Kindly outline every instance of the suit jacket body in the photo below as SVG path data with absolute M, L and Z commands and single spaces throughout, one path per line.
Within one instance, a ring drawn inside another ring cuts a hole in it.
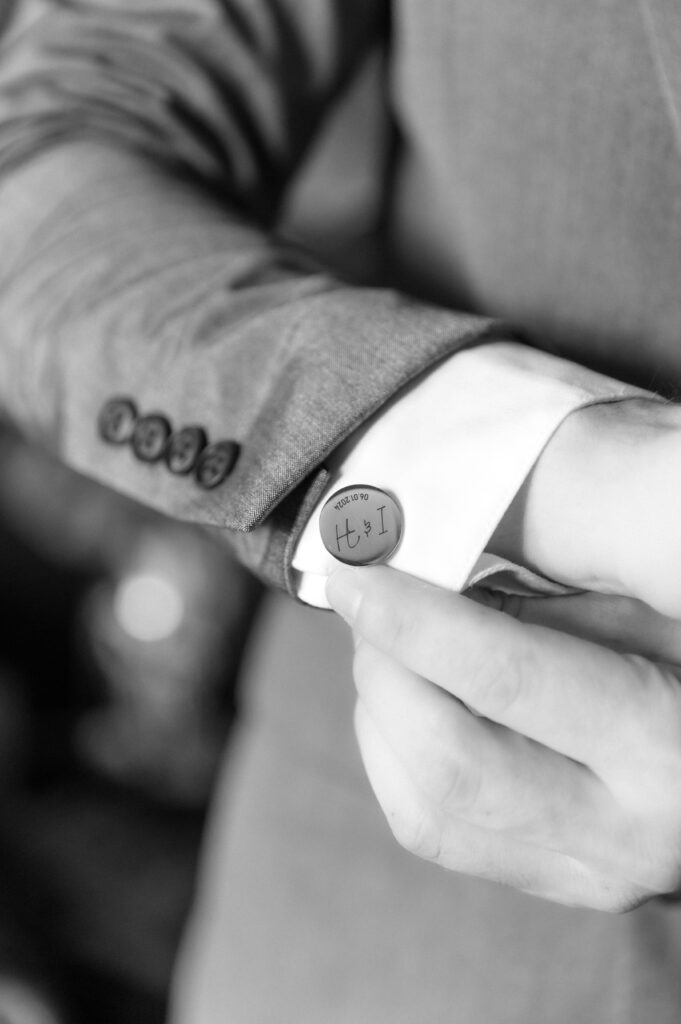
M 658 0 L 565 4 L 515 0 L 506 4 L 491 0 L 439 0 L 399 4 L 392 96 L 404 143 L 396 175 L 391 228 L 399 264 L 424 293 L 454 306 L 509 319 L 527 331 L 533 344 L 653 388 L 675 387 L 679 374 L 681 222 L 681 147 L 677 110 L 681 97 L 681 7 Z

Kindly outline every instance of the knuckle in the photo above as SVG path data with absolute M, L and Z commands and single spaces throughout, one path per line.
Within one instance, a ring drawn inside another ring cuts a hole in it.
M 431 766 L 426 787 L 433 801 L 440 810 L 458 813 L 470 813 L 479 803 L 482 784 L 482 774 L 479 762 L 472 758 L 455 757 L 446 748 Z
M 627 751 L 626 761 L 618 760 L 617 775 L 623 798 L 650 818 L 681 824 L 681 688 L 676 676 L 637 656 L 629 656 L 627 660 L 635 669 L 637 686 L 623 706 L 618 728 L 621 748 Z
M 461 814 L 473 811 L 480 802 L 483 785 L 483 767 L 479 753 L 470 742 L 465 725 L 460 718 L 457 705 L 448 696 L 445 702 L 434 702 L 426 713 L 421 709 L 418 727 L 421 738 L 418 749 L 422 752 L 415 764 L 419 786 L 436 812 Z
M 651 830 L 644 843 L 639 844 L 639 857 L 643 862 L 644 866 L 640 873 L 640 881 L 652 895 L 665 895 L 677 892 L 681 887 L 681 857 L 679 853 L 681 849 L 681 822 L 676 822 L 673 827 L 667 827 L 662 835 L 656 830 Z
M 621 879 L 627 879 L 621 884 L 629 887 L 622 891 L 629 908 L 648 898 L 676 893 L 681 889 L 681 818 L 678 811 L 658 809 L 654 811 L 647 810 L 645 817 L 638 817 L 636 823 L 620 834 L 622 854 L 617 860 L 617 872 Z
M 664 750 L 668 756 L 675 756 L 677 764 L 681 765 L 681 680 L 677 670 L 656 663 L 638 654 L 628 654 L 623 657 L 633 671 L 634 683 L 627 704 L 629 711 L 626 721 L 631 736 L 629 742 L 647 750 Z
M 423 859 L 435 862 L 440 859 L 442 847 L 442 836 L 441 831 L 436 822 L 425 806 L 422 804 L 418 807 L 412 807 L 409 812 L 395 812 L 388 815 L 388 821 L 393 835 L 399 845 L 409 853 Z
M 470 682 L 473 706 L 484 715 L 494 718 L 507 714 L 519 701 L 522 694 L 525 680 L 531 670 L 526 646 L 511 649 L 499 648 L 487 648 L 482 658 L 470 669 Z
M 591 903 L 593 909 L 612 915 L 619 915 L 627 913 L 633 910 L 645 901 L 646 897 L 642 890 L 636 887 L 627 885 L 621 886 L 610 886 L 604 885 L 598 891 Z
M 678 862 L 661 864 L 649 871 L 646 880 L 646 887 L 652 894 L 660 896 L 673 894 L 678 892 L 681 887 L 681 866 Z
M 610 915 L 620 915 L 631 911 L 647 900 L 651 894 L 643 886 L 619 874 L 597 870 L 588 870 L 582 880 L 585 887 L 580 886 L 581 894 L 575 904 Z

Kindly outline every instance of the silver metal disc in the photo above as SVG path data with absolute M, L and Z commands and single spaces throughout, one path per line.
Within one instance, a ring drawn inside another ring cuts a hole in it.
M 320 531 L 323 543 L 332 556 L 342 562 L 351 565 L 368 565 L 383 562 L 395 551 L 401 539 L 403 524 L 402 512 L 395 498 L 385 491 L 369 485 L 355 485 L 337 490 L 325 503 L 320 516 Z

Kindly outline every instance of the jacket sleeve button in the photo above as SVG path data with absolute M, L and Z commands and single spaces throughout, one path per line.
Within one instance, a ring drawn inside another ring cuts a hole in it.
M 171 434 L 171 427 L 169 422 L 163 415 L 155 413 L 141 417 L 137 422 L 132 439 L 132 445 L 133 451 L 137 458 L 144 462 L 156 462 L 163 456 L 168 440 Z
M 205 447 L 198 460 L 195 473 L 198 484 L 205 489 L 211 489 L 220 485 L 232 471 L 237 460 L 241 448 L 235 441 L 218 441 Z
M 119 445 L 127 443 L 132 437 L 137 420 L 137 408 L 132 400 L 122 397 L 114 397 L 105 403 L 98 416 L 98 428 L 100 437 L 108 443 Z
M 208 443 L 207 435 L 201 426 L 186 426 L 172 434 L 165 450 L 164 458 L 170 472 L 174 474 L 183 475 L 190 473 L 195 467 L 201 453 Z

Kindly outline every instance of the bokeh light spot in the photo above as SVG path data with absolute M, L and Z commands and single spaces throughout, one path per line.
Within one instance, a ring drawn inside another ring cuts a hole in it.
M 176 584 L 162 576 L 150 574 L 138 574 L 125 577 L 120 581 L 114 596 L 114 613 L 121 628 L 133 638 L 142 641 L 159 641 L 170 637 L 179 627 L 183 617 L 184 605 L 182 595 Z

